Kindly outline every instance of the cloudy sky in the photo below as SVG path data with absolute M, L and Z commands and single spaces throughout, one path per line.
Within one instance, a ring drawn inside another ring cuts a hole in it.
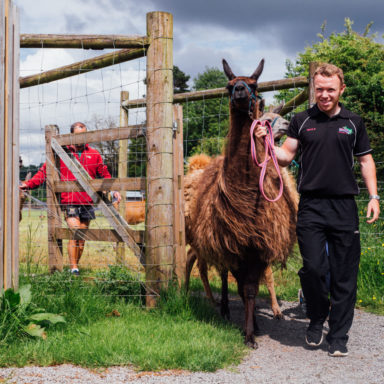
M 307 46 L 317 41 L 321 25 L 326 21 L 325 35 L 343 30 L 344 20 L 347 16 L 354 21 L 354 31 L 363 32 L 367 24 L 373 20 L 372 32 L 377 32 L 377 40 L 382 42 L 384 30 L 384 1 L 380 0 L 263 0 L 187 0 L 16 0 L 20 13 L 20 33 L 125 34 L 135 34 L 144 35 L 146 30 L 146 12 L 165 11 L 172 13 L 174 18 L 174 64 L 193 78 L 208 66 L 220 67 L 222 58 L 226 58 L 235 74 L 251 74 L 262 57 L 266 62 L 261 81 L 280 79 L 284 77 L 286 59 L 292 59 Z M 120 90 L 129 90 L 132 98 L 143 96 L 145 90 L 142 84 L 145 66 L 145 58 L 48 85 L 23 90 L 21 96 L 21 118 L 22 130 L 21 147 L 26 163 L 44 161 L 44 138 L 43 129 L 46 124 L 57 123 L 65 131 L 73 120 L 91 120 L 95 115 L 117 117 L 119 112 L 118 102 Z M 102 53 L 77 50 L 21 49 L 21 77 L 87 58 Z M 140 114 L 130 114 L 130 121 L 140 120 Z

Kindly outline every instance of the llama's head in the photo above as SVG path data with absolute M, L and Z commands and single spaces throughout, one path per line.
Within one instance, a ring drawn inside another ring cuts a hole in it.
M 263 70 L 264 64 L 264 59 L 261 60 L 257 68 L 250 77 L 236 77 L 229 66 L 225 59 L 223 59 L 223 69 L 229 81 L 227 87 L 231 100 L 231 104 L 235 109 L 249 114 L 251 118 L 258 118 L 259 112 L 263 110 L 264 106 L 264 101 L 258 96 L 257 89 L 257 81 Z
M 272 111 L 263 113 L 263 114 L 260 118 L 261 121 L 265 121 L 265 120 L 269 121 L 270 125 L 271 125 L 274 139 L 276 140 L 280 139 L 283 135 L 287 134 L 289 124 L 288 120 L 285 119 L 279 115 L 279 114 L 282 109 L 284 104 L 282 102 L 282 104 L 274 108 Z

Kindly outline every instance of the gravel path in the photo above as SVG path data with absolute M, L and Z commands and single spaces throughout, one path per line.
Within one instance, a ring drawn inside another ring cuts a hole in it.
M 332 358 L 327 355 L 325 342 L 318 350 L 310 350 L 305 346 L 304 335 L 307 321 L 297 303 L 284 302 L 280 303 L 286 320 L 274 320 L 267 302 L 259 301 L 259 325 L 263 334 L 258 337 L 259 349 L 250 352 L 239 366 L 211 373 L 178 371 L 152 372 L 135 372 L 132 368 L 121 367 L 93 370 L 67 365 L 48 367 L 33 367 L 0 369 L 0 383 L 35 384 L 49 383 L 88 384 L 111 383 L 115 384 L 126 383 L 225 383 L 258 383 L 283 383 L 291 384 L 318 383 L 347 384 L 360 383 L 365 384 L 384 383 L 384 317 L 366 313 L 356 310 L 354 323 L 350 333 L 349 356 L 345 358 Z M 230 304 L 232 317 L 236 323 L 242 323 L 243 307 L 238 299 L 232 298 Z

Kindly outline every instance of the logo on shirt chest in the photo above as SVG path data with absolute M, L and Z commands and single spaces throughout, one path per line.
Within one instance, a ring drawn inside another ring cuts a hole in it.
M 308 132 L 312 132 L 316 131 L 316 128 L 308 128 L 304 131 Z
M 350 128 L 346 126 L 339 128 L 338 131 L 340 134 L 344 134 L 351 135 L 353 132 L 354 131 Z

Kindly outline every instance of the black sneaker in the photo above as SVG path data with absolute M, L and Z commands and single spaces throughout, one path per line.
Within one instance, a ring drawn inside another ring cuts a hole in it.
M 79 276 L 80 274 L 79 270 L 75 268 L 71 270 L 71 274 L 74 276 Z
M 307 329 L 306 334 L 306 340 L 305 338 L 307 345 L 308 345 L 312 347 L 316 347 L 320 346 L 323 340 L 323 328 L 322 324 L 310 324 Z
M 340 340 L 336 340 L 329 344 L 328 349 L 328 355 L 334 357 L 344 357 L 348 356 L 348 350 L 346 346 L 346 343 Z

